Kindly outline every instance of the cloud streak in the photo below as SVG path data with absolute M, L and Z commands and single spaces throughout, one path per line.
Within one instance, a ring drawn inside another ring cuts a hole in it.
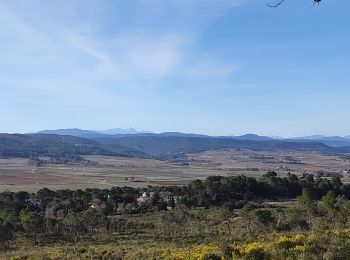
M 12 40 L 18 43 L 17 50 L 21 50 L 21 53 L 8 52 L 5 47 L 0 53 L 4 60 L 8 61 L 4 66 L 11 64 L 23 64 L 16 67 L 25 69 L 26 64 L 31 64 L 33 73 L 31 78 L 50 68 L 58 77 L 62 72 L 67 78 L 67 74 L 79 76 L 85 72 L 88 77 L 104 79 L 112 79 L 124 83 L 139 84 L 144 81 L 155 82 L 173 73 L 179 72 L 186 76 L 194 77 L 195 75 L 206 74 L 211 70 L 214 77 L 225 76 L 231 73 L 234 66 L 226 63 L 228 62 L 210 64 L 210 57 L 202 65 L 195 64 L 193 68 L 189 68 L 193 62 L 190 59 L 188 47 L 196 43 L 195 37 L 192 33 L 190 24 L 184 31 L 176 31 L 171 32 L 167 30 L 155 32 L 146 28 L 120 28 L 113 37 L 103 37 L 93 30 L 94 26 L 89 24 L 85 25 L 89 30 L 80 31 L 80 21 L 68 28 L 63 24 L 48 23 L 46 29 L 36 24 L 31 20 L 27 21 L 15 15 L 14 11 L 1 6 L 0 11 L 2 15 L 2 27 L 0 24 L 0 30 L 6 34 L 10 34 L 7 30 L 15 32 Z M 150 8 L 156 6 L 163 11 L 176 8 L 180 12 L 189 12 L 198 16 L 216 13 L 221 10 L 239 5 L 243 1 L 229 1 L 223 0 L 211 1 L 207 0 L 171 1 L 139 0 L 140 3 Z M 4 24 L 10 25 L 9 29 Z M 38 71 L 33 71 L 34 66 Z M 202 9 L 199 13 L 197 9 Z M 82 59 L 86 61 L 84 65 Z
M 193 83 L 230 77 L 237 69 L 236 62 L 217 57 L 215 51 L 211 50 L 203 54 L 197 51 L 197 46 L 203 44 L 199 40 L 200 32 L 199 28 L 205 28 L 209 22 L 214 20 L 230 9 L 239 5 L 242 1 L 210 0 L 183 0 L 173 1 L 137 0 L 128 2 L 122 1 L 106 1 L 107 8 L 100 8 L 100 1 L 76 1 L 53 1 L 58 8 L 45 10 L 46 2 L 38 0 L 24 6 L 15 1 L 0 3 L 0 33 L 5 37 L 0 43 L 0 101 L 0 110 L 9 112 L 13 117 L 27 119 L 28 113 L 32 113 L 34 124 L 38 125 L 40 121 L 55 123 L 53 116 L 60 122 L 69 121 L 62 112 L 63 107 L 67 117 L 74 111 L 79 111 L 84 122 L 89 123 L 90 114 L 103 116 L 104 120 L 114 117 L 121 122 L 148 122 L 147 115 L 155 115 L 159 118 L 168 119 L 166 113 L 174 113 L 184 107 L 184 102 L 175 101 L 182 96 L 168 98 L 169 93 L 174 93 L 172 89 L 180 87 L 188 90 L 182 89 L 190 98 L 187 81 Z M 128 116 L 118 115 L 117 111 L 128 111 Z M 110 15 L 110 8 L 116 11 L 115 17 Z M 98 10 L 99 17 L 94 17 L 94 9 Z M 134 19 L 127 19 L 133 14 Z M 136 12 L 131 14 L 122 12 Z

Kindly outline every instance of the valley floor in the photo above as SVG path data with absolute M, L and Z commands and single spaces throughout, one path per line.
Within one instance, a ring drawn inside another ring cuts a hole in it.
M 80 165 L 46 164 L 37 167 L 32 165 L 29 159 L 17 158 L 0 158 L 0 191 L 19 191 L 24 190 L 33 192 L 43 188 L 48 188 L 53 190 L 64 189 L 109 188 L 115 186 L 146 187 L 150 185 L 186 185 L 196 179 L 204 179 L 209 176 L 217 175 L 226 176 L 237 176 L 242 175 L 258 177 L 270 170 L 276 171 L 279 175 L 284 176 L 289 172 L 299 175 L 306 173 L 316 174 L 321 173 L 326 177 L 337 175 L 343 176 L 343 182 L 349 182 L 350 159 L 345 156 L 335 156 L 312 152 L 276 152 L 241 150 L 222 150 L 218 151 L 209 151 L 197 154 L 188 155 L 187 160 L 176 163 L 147 159 L 104 156 L 84 156 L 85 159 L 98 163 L 93 166 Z

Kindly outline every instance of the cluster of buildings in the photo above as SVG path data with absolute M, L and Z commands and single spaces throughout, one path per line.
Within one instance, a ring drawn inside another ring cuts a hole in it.
M 157 204 L 163 203 L 165 202 L 167 206 L 167 210 L 173 210 L 175 202 L 175 199 L 172 197 L 170 192 L 143 192 L 136 200 L 136 206 L 135 203 L 118 203 L 116 211 L 117 214 L 123 214 L 123 212 L 127 211 L 131 211 L 138 207 L 141 208 L 153 209 L 153 207 L 155 211 L 157 208 Z M 107 206 L 106 202 L 99 199 L 93 199 L 90 204 L 90 207 L 99 211 L 101 211 L 105 210 Z

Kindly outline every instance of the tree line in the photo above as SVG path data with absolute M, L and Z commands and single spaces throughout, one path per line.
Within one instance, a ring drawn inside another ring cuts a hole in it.
M 336 205 L 336 198 L 350 199 L 350 185 L 342 183 L 339 177 L 330 179 L 318 178 L 306 174 L 300 177 L 290 174 L 286 177 L 278 177 L 275 172 L 268 172 L 259 179 L 243 176 L 228 177 L 216 176 L 211 176 L 204 180 L 196 180 L 186 186 L 172 186 L 139 188 L 123 187 L 114 187 L 110 189 L 64 190 L 53 191 L 45 188 L 35 193 L 29 193 L 24 191 L 16 192 L 0 192 L 0 244 L 4 249 L 8 241 L 19 235 L 24 235 L 32 239 L 35 245 L 38 237 L 45 235 L 46 239 L 53 240 L 76 241 L 83 238 L 90 238 L 102 232 L 112 233 L 123 228 L 123 221 L 114 217 L 126 214 L 142 214 L 154 211 L 166 211 L 178 208 L 190 208 L 197 207 L 208 208 L 212 206 L 221 206 L 230 210 L 242 208 L 247 212 L 246 221 L 251 218 L 258 219 L 267 224 L 276 222 L 276 227 L 281 228 L 282 224 L 275 215 L 273 222 L 270 213 L 249 208 L 252 202 L 261 202 L 265 200 L 272 200 L 298 198 L 305 207 L 303 213 L 310 218 L 305 221 L 310 222 L 315 210 L 315 201 L 322 199 L 328 205 Z M 177 218 L 170 214 L 164 219 L 168 222 L 182 223 L 184 217 Z M 253 229 L 247 222 L 247 230 Z M 257 214 L 252 217 L 250 212 Z

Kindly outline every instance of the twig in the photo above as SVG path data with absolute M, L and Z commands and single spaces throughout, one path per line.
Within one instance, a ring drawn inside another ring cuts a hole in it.
M 271 7 L 276 8 L 284 2 L 286 0 L 281 0 L 281 1 L 274 5 L 273 5 L 266 3 L 267 6 Z

